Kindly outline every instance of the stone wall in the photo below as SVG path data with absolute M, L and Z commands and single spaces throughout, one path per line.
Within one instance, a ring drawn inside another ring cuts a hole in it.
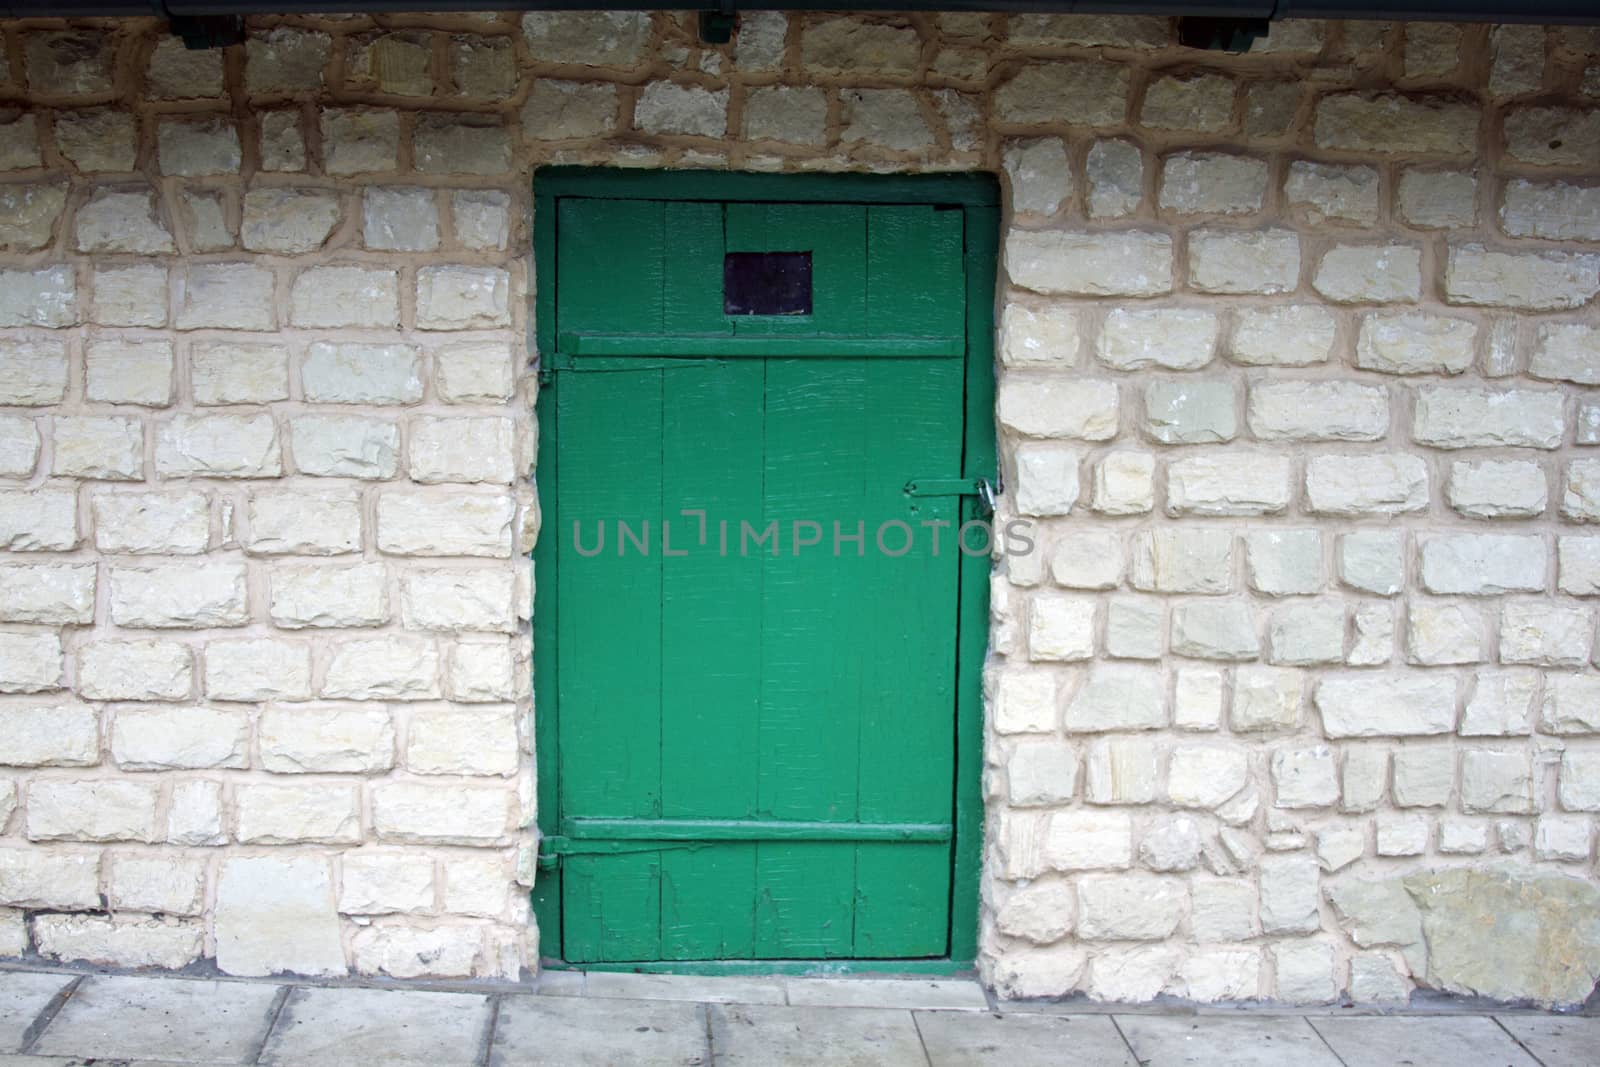
M 1245 56 L 1180 49 L 1167 19 L 959 15 L 873 18 L 746 13 L 732 45 L 700 46 L 691 16 L 622 14 L 254 18 L 246 45 L 188 53 L 150 21 L 0 21 L 0 691 L 2 953 L 173 967 L 212 956 L 223 971 L 513 976 L 538 955 L 525 904 L 532 813 L 527 550 L 539 527 L 531 487 L 529 173 L 545 162 L 780 170 L 1000 170 L 1008 180 L 998 404 L 1009 513 L 1036 520 L 1040 551 L 997 564 L 989 689 L 982 973 L 1004 995 L 1392 1000 L 1419 986 L 1562 1004 L 1584 999 L 1600 970 L 1593 826 L 1600 807 L 1600 678 L 1593 667 L 1600 517 L 1600 342 L 1600 31 L 1284 22 Z

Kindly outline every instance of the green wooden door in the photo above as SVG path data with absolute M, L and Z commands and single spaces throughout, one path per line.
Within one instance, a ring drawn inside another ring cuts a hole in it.
M 956 753 L 957 618 L 962 497 L 908 494 L 907 483 L 962 474 L 967 323 L 963 214 L 926 205 L 589 199 L 557 201 L 554 435 L 556 779 L 562 958 L 570 962 L 944 957 L 949 954 Z M 755 315 L 730 304 L 731 254 L 807 254 L 811 286 L 806 310 Z

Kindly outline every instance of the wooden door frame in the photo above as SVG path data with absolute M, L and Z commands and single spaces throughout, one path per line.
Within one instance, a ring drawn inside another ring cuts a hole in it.
M 995 176 L 981 173 L 920 175 L 784 174 L 633 170 L 585 167 L 548 167 L 534 174 L 535 351 L 542 356 L 556 351 L 556 200 L 567 198 L 934 204 L 964 211 L 967 316 L 962 478 L 996 478 L 994 333 L 1000 190 Z M 570 964 L 546 952 L 543 967 L 647 972 L 768 974 L 877 972 L 952 973 L 971 969 L 976 958 L 983 827 L 983 716 L 982 673 L 988 644 L 990 560 L 961 554 L 958 575 L 955 710 L 956 736 L 949 955 L 943 959 L 670 961 Z M 541 365 L 536 413 L 538 430 L 537 487 L 542 523 L 534 549 L 533 661 L 534 739 L 537 775 L 537 824 L 541 837 L 556 835 L 559 821 L 556 578 L 560 522 L 557 506 L 557 435 L 554 373 Z M 542 859 L 530 900 L 542 943 L 559 945 L 561 935 L 560 867 Z M 977 501 L 962 499 L 961 520 L 976 516 Z

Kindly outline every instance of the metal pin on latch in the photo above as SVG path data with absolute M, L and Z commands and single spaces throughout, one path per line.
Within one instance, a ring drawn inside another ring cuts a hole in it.
M 985 515 L 993 515 L 996 509 L 996 503 L 997 487 L 985 478 L 979 478 L 976 486 L 980 507 Z

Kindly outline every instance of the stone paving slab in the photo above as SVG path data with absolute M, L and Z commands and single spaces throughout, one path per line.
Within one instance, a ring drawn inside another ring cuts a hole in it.
M 350 988 L 297 988 L 291 993 L 265 1046 L 259 1062 L 280 1067 L 342 1067 L 349 1064 L 387 1064 L 396 1067 L 472 1067 L 490 1036 L 491 1013 L 487 995 Z
M 1389 1067 L 1400 1062 L 1416 1067 L 1539 1067 L 1538 1061 L 1527 1054 L 1493 1019 L 1477 1016 L 1458 1016 L 1446 1018 L 1404 1017 L 1317 1018 L 1309 1021 L 1347 1067 Z
M 718 1067 L 797 1067 L 801 1065 L 827 1064 L 831 1067 L 926 1067 L 928 1061 L 910 1011 L 845 1007 L 714 1005 L 710 1009 L 712 1043 Z
M 85 978 L 29 1051 L 41 1055 L 110 1059 L 162 1060 L 177 1063 L 249 1063 L 258 1053 L 277 1006 L 280 988 L 270 984 L 143 977 L 95 976 Z
M 789 1003 L 793 1005 L 876 1008 L 989 1010 L 989 1003 L 981 987 L 974 981 L 949 980 L 842 978 L 795 978 L 787 983 Z
M 710 1062 L 705 1005 L 673 1001 L 510 996 L 501 1001 L 489 1062 L 492 1067 L 606 1067 L 625 1064 L 629 1067 L 696 1067 Z
M 1495 1018 L 1521 1045 L 1547 1067 L 1591 1067 L 1600 1062 L 1600 1018 L 1533 1015 L 1502 1015 Z
M 1059 1067 L 1064 1063 L 1111 1067 L 1139 1067 L 1111 1016 L 1068 1016 L 1039 1014 L 1005 1015 L 959 1011 L 915 1012 L 914 1017 L 931 1067 Z
M 590 997 L 616 997 L 634 999 L 691 1001 L 709 1003 L 785 1004 L 786 996 L 784 980 L 752 977 L 714 977 L 598 972 L 589 972 L 584 992 Z
M 69 975 L 17 972 L 0 973 L 0 1048 L 7 1052 L 21 1051 L 30 1027 L 54 997 L 75 979 Z
M 1340 1062 L 1304 1018 L 1283 1016 L 1253 1018 L 1135 1015 L 1116 1015 L 1115 1020 L 1142 1067 L 1179 1067 L 1183 1065 L 1225 1065 L 1229 1067 L 1282 1067 L 1285 1063 L 1299 1067 L 1340 1067 Z

